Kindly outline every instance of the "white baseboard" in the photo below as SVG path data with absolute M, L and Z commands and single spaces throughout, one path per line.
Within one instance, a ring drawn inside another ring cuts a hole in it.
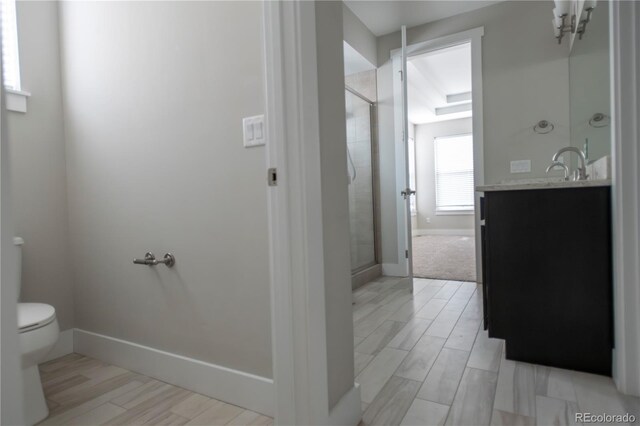
M 74 352 L 92 357 L 157 379 L 226 402 L 272 417 L 274 416 L 275 397 L 273 380 L 194 359 L 111 337 L 79 329 L 74 329 Z
M 382 263 L 382 272 L 383 276 L 387 276 L 404 277 L 408 276 L 407 264 L 405 263 L 392 264 L 388 263 Z
M 68 329 L 61 332 L 60 333 L 58 340 L 53 348 L 42 362 L 46 362 L 69 354 L 73 353 L 74 349 L 74 334 L 73 329 Z
M 431 235 L 448 235 L 471 236 L 475 235 L 474 229 L 412 229 L 412 236 Z
M 354 383 L 354 385 L 340 400 L 329 413 L 328 425 L 344 426 L 349 425 L 355 426 L 359 424 L 362 418 L 360 386 L 358 383 Z

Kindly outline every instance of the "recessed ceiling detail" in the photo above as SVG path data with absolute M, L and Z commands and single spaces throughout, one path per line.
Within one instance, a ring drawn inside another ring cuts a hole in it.
M 443 107 L 436 107 L 435 112 L 436 116 L 441 116 L 459 113 L 464 112 L 470 112 L 472 109 L 472 105 L 469 101 L 465 103 L 460 103 L 460 104 Z
M 414 57 L 410 57 L 407 66 L 408 98 L 408 115 L 409 121 L 415 124 L 422 124 L 453 119 L 471 117 L 471 50 L 469 42 L 460 45 L 438 50 Z

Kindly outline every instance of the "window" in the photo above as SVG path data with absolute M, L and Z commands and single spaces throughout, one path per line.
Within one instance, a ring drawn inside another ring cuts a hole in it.
M 457 136 L 438 137 L 434 139 L 435 155 L 436 208 L 436 212 L 473 212 L 474 201 L 473 141 L 471 133 Z
M 19 63 L 17 30 L 16 19 L 16 5 L 15 0 L 0 0 L 0 12 L 2 23 L 2 56 L 4 71 L 4 86 L 8 89 L 19 91 L 21 90 L 20 73 Z

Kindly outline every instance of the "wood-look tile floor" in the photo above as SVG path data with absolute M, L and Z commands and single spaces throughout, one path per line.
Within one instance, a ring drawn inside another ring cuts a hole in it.
M 474 283 L 423 279 L 415 279 L 412 294 L 407 280 L 383 277 L 354 291 L 354 331 L 356 382 L 360 382 L 364 425 L 539 425 L 543 426 L 576 424 L 575 412 L 616 414 L 633 413 L 640 422 L 640 399 L 620 394 L 610 378 L 589 374 L 505 360 L 503 340 L 489 338 L 481 326 L 482 310 L 482 288 Z
M 71 354 L 40 365 L 40 372 L 46 399 L 50 409 L 50 416 L 39 425 L 79 425 L 83 426 L 108 425 L 233 425 L 272 425 L 274 421 L 270 418 L 142 375 L 77 354 Z

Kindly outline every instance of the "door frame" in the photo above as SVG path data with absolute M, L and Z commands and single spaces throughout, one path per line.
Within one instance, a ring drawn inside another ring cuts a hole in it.
M 406 46 L 407 58 L 418 55 L 469 42 L 471 47 L 472 79 L 472 124 L 474 159 L 474 186 L 484 185 L 485 180 L 484 167 L 483 92 L 482 63 L 482 38 L 484 34 L 484 26 L 475 28 L 425 41 L 414 43 Z M 401 166 L 400 161 L 396 158 L 396 167 L 402 169 L 396 170 L 396 175 L 398 223 L 398 263 L 408 272 L 408 261 L 404 255 L 404 251 L 407 246 L 405 232 L 399 232 L 403 229 L 410 229 L 411 224 L 404 225 L 405 218 L 404 211 L 404 201 L 399 197 L 404 181 L 405 166 Z M 481 243 L 480 238 L 481 227 L 480 202 L 481 194 L 475 191 L 474 217 L 476 264 L 476 282 L 482 283 Z M 401 58 L 402 48 L 391 50 L 391 58 L 394 63 Z M 404 153 L 407 148 L 405 143 L 396 143 L 396 156 Z M 397 94 L 394 88 L 394 99 Z M 402 206 L 402 214 L 399 213 Z M 396 130 L 396 141 L 398 135 Z
M 271 320 L 275 423 L 286 425 L 357 425 L 361 417 L 360 388 L 355 385 L 330 409 L 329 402 L 328 366 L 321 181 L 318 78 L 317 67 L 315 2 L 301 0 L 278 2 L 264 0 L 263 5 L 264 15 L 265 119 L 267 134 L 265 184 L 272 178 L 272 171 L 276 172 L 276 185 L 267 187 L 271 302 Z
M 0 85 L 0 243 L 0 257 L 1 261 L 0 270 L 0 311 L 2 315 L 0 339 L 1 381 L 0 424 L 24 424 L 24 407 L 22 379 L 21 354 L 19 347 L 19 342 L 17 318 L 17 305 L 19 294 L 19 274 L 17 262 L 17 250 L 13 242 L 14 234 L 11 206 L 11 200 L 10 167 L 6 117 L 7 111 L 4 85 Z M 0 71 L 2 54 L 0 45 Z
M 265 112 L 267 136 L 266 153 L 267 168 L 276 170 L 277 186 L 268 186 L 268 214 L 270 265 L 272 346 L 275 404 L 274 417 L 277 424 L 314 424 L 320 417 L 321 405 L 328 405 L 326 349 L 325 325 L 324 292 L 324 283 L 321 210 L 319 131 L 314 3 L 264 1 L 264 48 L 266 101 Z M 318 303 L 307 303 L 314 298 Z
M 613 376 L 619 390 L 624 393 L 640 396 L 640 311 L 640 267 L 637 262 L 640 257 L 640 150 L 637 145 L 640 134 L 640 58 L 637 53 L 640 48 L 640 4 L 633 2 L 619 2 L 611 1 L 610 6 L 610 49 L 612 121 L 611 127 L 613 176 L 612 183 L 613 258 L 614 286 L 614 325 L 615 345 L 613 361 Z

